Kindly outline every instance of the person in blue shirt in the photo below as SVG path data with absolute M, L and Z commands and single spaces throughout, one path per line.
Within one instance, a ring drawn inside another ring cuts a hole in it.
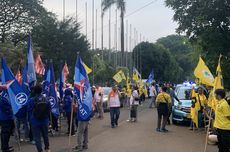
M 75 134 L 75 127 L 74 123 L 76 112 L 75 108 L 75 104 L 72 104 L 73 100 L 73 96 L 72 89 L 69 88 L 65 90 L 64 95 L 64 109 L 67 119 L 68 126 L 68 130 L 67 134 L 69 134 L 70 132 L 70 125 L 72 125 L 71 129 L 71 135 L 74 136 Z M 71 112 L 73 109 L 73 115 L 72 124 L 70 124 L 71 122 Z
M 12 108 L 8 99 L 3 95 L 5 94 L 4 91 L 1 91 L 0 100 L 0 117 L 1 135 L 1 148 L 2 152 L 11 152 L 15 150 L 13 148 L 9 146 L 9 143 L 10 137 L 14 130 L 14 124 L 13 113 Z
M 43 152 L 43 150 L 41 140 L 41 134 L 42 136 L 44 141 L 45 149 L 46 152 L 50 152 L 48 133 L 48 130 L 49 118 L 51 106 L 47 99 L 42 95 L 42 89 L 41 85 L 36 85 L 34 88 L 34 96 L 31 97 L 29 101 L 28 106 L 29 120 L 32 126 L 32 130 L 33 136 L 37 150 L 37 152 Z

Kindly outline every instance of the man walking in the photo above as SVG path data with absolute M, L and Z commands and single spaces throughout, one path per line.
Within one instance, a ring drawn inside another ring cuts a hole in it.
M 103 107 L 103 100 L 102 102 L 103 98 L 103 91 L 101 87 L 98 86 L 100 85 L 96 85 L 96 89 L 95 93 L 94 98 L 96 102 L 97 111 L 98 113 L 98 117 L 99 119 L 103 119 L 103 110 L 102 105 Z
M 28 110 L 30 118 L 30 122 L 32 125 L 32 131 L 35 142 L 36 148 L 37 148 L 37 152 L 43 152 L 43 150 L 41 140 L 41 134 L 44 141 L 45 149 L 46 152 L 50 152 L 49 145 L 48 132 L 48 128 L 49 120 L 48 118 L 50 114 L 51 105 L 50 104 L 44 96 L 42 96 L 42 87 L 39 85 L 38 85 L 34 87 L 34 92 L 35 96 L 30 99 L 28 106 Z
M 111 128 L 114 128 L 118 126 L 118 121 L 120 113 L 120 104 L 119 95 L 118 91 L 117 86 L 115 86 L 111 89 L 113 90 L 109 93 L 108 100 L 108 101 L 107 105 L 109 109 L 110 107 L 110 112 L 111 124 Z
M 151 97 L 151 101 L 149 107 L 149 108 L 153 108 L 153 103 L 155 108 L 156 106 L 155 99 L 156 101 L 157 92 L 155 86 L 155 82 L 153 82 L 151 87 L 150 88 L 149 93 L 150 91 L 149 96 Z

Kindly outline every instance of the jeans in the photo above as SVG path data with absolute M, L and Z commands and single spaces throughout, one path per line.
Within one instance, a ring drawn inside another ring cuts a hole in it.
M 110 107 L 110 111 L 111 125 L 113 127 L 116 125 L 118 125 L 118 121 L 120 113 L 120 108 L 118 107 Z
M 58 131 L 58 118 L 57 118 L 52 114 L 51 113 L 52 121 L 52 128 L 53 130 Z
M 230 130 L 225 130 L 217 129 L 217 133 L 218 143 L 219 152 L 230 152 Z
M 151 101 L 149 107 L 149 108 L 153 108 L 152 107 L 154 103 L 154 107 L 156 107 L 156 102 L 155 104 L 156 97 L 154 96 L 151 97 Z
M 1 131 L 1 148 L 3 152 L 9 150 L 9 143 L 10 137 L 13 132 L 14 128 L 14 121 L 12 120 L 6 120 L 4 121 L 0 121 Z
M 36 147 L 38 152 L 43 152 L 41 140 L 41 134 L 42 136 L 44 141 L 45 149 L 46 150 L 50 149 L 49 148 L 49 144 L 48 133 L 48 124 L 46 125 L 42 125 L 32 126 L 33 137 L 34 137 Z
M 25 137 L 24 135 L 25 139 L 28 139 L 29 137 L 29 125 L 27 119 L 27 117 L 24 118 L 20 119 L 17 119 L 16 122 L 19 135 L 19 138 L 21 138 L 21 134 L 20 130 L 21 124 L 23 124 L 23 128 L 25 133 Z
M 102 103 L 100 102 L 96 102 L 97 112 L 98 110 L 98 116 L 99 118 L 103 118 L 103 110 Z
M 88 146 L 88 123 L 90 122 L 86 121 L 78 121 L 78 126 L 77 139 L 77 143 L 80 150 L 84 149 L 83 148 L 83 146 L 86 147 Z
M 168 107 L 166 103 L 160 103 L 157 108 L 158 114 L 158 115 L 157 129 L 165 129 L 167 123 L 168 115 Z M 162 120 L 162 116 L 163 118 L 163 123 Z

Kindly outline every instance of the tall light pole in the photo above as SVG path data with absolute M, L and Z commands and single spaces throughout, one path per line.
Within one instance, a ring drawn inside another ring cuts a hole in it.
M 102 57 L 102 62 L 104 60 L 103 57 L 104 59 L 103 55 L 104 57 L 104 53 L 103 46 L 104 48 L 103 43 L 103 29 L 104 31 L 103 24 L 103 14 L 102 5 L 101 7 L 101 43 Z M 101 0 L 101 4 L 102 2 L 102 0 Z
M 78 0 L 76 0 L 76 22 L 78 22 Z
M 128 20 L 126 20 L 126 52 L 125 57 L 126 63 L 125 61 L 126 64 L 126 68 L 128 65 Z
M 65 21 L 65 0 L 63 0 L 63 21 Z
M 86 27 L 85 31 L 86 39 L 87 37 L 87 1 L 85 4 L 85 17 L 86 15 L 85 22 L 85 29 Z
M 109 9 L 109 61 L 111 61 L 111 6 Z
M 97 23 L 98 25 L 97 20 L 98 20 L 97 17 L 97 8 L 96 11 L 96 23 L 95 27 L 96 25 L 95 30 L 95 49 L 97 49 Z

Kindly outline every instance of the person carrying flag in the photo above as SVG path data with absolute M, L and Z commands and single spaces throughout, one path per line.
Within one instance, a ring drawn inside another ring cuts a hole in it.
M 1 90 L 0 101 L 0 117 L 1 135 L 1 148 L 2 152 L 12 152 L 14 151 L 13 147 L 10 147 L 9 144 L 10 137 L 13 132 L 14 128 L 13 112 L 9 101 L 8 100 L 5 96 L 6 95 L 8 95 Z

